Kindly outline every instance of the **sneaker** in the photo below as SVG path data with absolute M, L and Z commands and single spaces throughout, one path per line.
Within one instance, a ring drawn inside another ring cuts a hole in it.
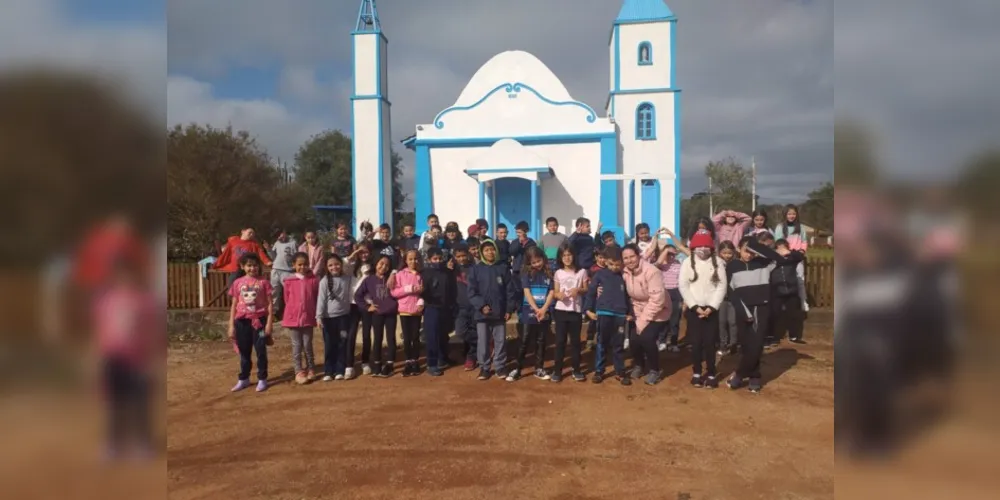
M 443 360 L 438 363 L 438 364 L 437 368 L 442 371 L 446 370 L 454 365 L 449 361 L 451 360 Z
M 391 377 L 394 372 L 394 367 L 392 363 L 387 363 L 382 366 L 381 373 L 382 377 L 387 378 Z
M 464 363 L 463 367 L 465 371 L 471 371 L 475 370 L 476 366 L 476 362 L 474 360 L 468 359 Z
M 249 380 L 239 379 L 237 383 L 232 387 L 231 392 L 237 392 L 247 388 L 251 385 Z
M 481 369 L 479 374 L 477 378 L 478 380 L 483 381 L 488 380 L 491 376 L 491 375 L 490 371 L 484 368 L 482 369 Z
M 543 380 L 549 380 L 551 379 L 551 375 L 545 370 L 540 368 L 535 370 L 534 375 L 537 378 Z
M 378 363 L 375 363 L 370 369 L 370 375 L 374 377 L 381 377 L 382 375 L 382 365 Z
M 307 373 L 303 371 L 299 371 L 295 376 L 295 382 L 300 385 L 306 384 L 308 381 L 306 374 Z
M 662 352 L 667 350 L 667 344 L 664 342 L 660 342 L 657 344 L 657 348 L 659 352 Z
M 549 379 L 549 380 L 553 382 L 558 383 L 562 381 L 562 376 L 558 374 L 552 374 Z
M 650 371 L 646 376 L 644 380 L 645 384 L 650 385 L 654 385 L 658 383 L 660 379 L 658 371 Z
M 427 372 L 429 376 L 435 377 L 439 377 L 443 375 L 443 371 L 441 369 L 432 367 L 433 368 L 428 368 Z
M 574 372 L 572 376 L 575 381 L 580 382 L 585 382 L 586 380 L 586 376 L 584 373 L 580 372 Z
M 336 374 L 334 378 L 334 380 L 341 381 L 345 379 L 345 376 L 342 374 Z
M 618 379 L 623 386 L 628 386 L 632 385 L 631 379 L 627 373 L 623 375 L 616 375 L 616 379 Z
M 748 388 L 751 393 L 760 394 L 762 387 L 761 380 L 756 378 L 750 379 Z
M 413 376 L 417 376 L 421 374 L 422 372 L 420 368 L 419 363 L 415 361 L 414 360 L 411 364 L 411 369 L 410 367 L 411 372 L 410 375 Z M 428 367 L 428 372 L 431 368 L 432 367 Z
M 725 352 L 724 351 L 720 349 L 721 350 L 717 350 L 716 355 L 719 357 L 723 357 L 725 356 Z
M 799 338 L 792 338 L 794 339 L 790 339 L 790 342 L 801 345 L 806 343 L 803 339 Z
M 365 375 L 370 375 L 372 374 L 372 370 L 369 364 L 363 364 L 362 367 L 362 374 Z
M 592 383 L 597 384 L 599 384 L 603 382 L 604 376 L 602 373 L 594 373 L 594 374 L 592 378 Z
M 346 368 L 345 370 L 344 379 L 346 380 L 350 380 L 354 378 L 355 376 L 354 368 Z
M 667 348 L 668 351 L 672 353 L 679 353 L 680 351 L 680 347 L 676 345 L 669 345 Z
M 334 379 L 333 377 L 329 375 L 325 375 L 322 379 L 322 381 L 326 382 L 333 381 Z
M 508 382 L 514 382 L 520 379 L 521 377 L 520 370 L 518 369 L 514 369 L 507 375 L 506 380 Z
M 315 380 L 317 378 L 313 369 L 310 369 L 306 371 L 306 376 L 307 380 L 311 382 Z
M 638 365 L 635 365 L 631 371 L 630 376 L 633 378 L 638 379 L 642 377 L 643 371 L 642 367 Z
M 402 376 L 405 377 L 410 377 L 412 374 L 412 366 L 411 362 L 407 361 L 406 363 L 405 361 L 404 367 L 402 371 Z
M 705 387 L 711 389 L 715 389 L 719 387 L 718 379 L 714 376 L 709 376 L 705 379 L 704 386 Z
M 690 385 L 697 387 L 703 387 L 703 382 L 700 374 L 693 374 L 693 375 L 690 381 Z
M 268 389 L 268 385 L 266 381 L 266 380 L 259 380 L 257 385 L 256 388 L 256 392 L 262 392 Z
M 739 377 L 734 374 L 727 380 L 727 384 L 731 390 L 737 390 L 743 386 L 743 378 Z

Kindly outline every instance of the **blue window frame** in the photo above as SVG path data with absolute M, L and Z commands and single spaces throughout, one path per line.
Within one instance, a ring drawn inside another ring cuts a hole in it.
M 637 107 L 636 116 L 636 139 L 641 140 L 654 140 L 656 137 L 655 122 L 655 108 L 650 102 L 644 102 Z
M 652 47 L 650 42 L 644 41 L 639 44 L 637 51 L 638 65 L 652 65 Z

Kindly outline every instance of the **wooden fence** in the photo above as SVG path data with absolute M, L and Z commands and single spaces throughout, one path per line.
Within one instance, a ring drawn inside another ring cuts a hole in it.
M 168 263 L 168 308 L 173 309 L 228 309 L 231 305 L 231 299 L 226 292 L 227 273 L 209 270 L 203 279 L 196 263 Z M 834 260 L 817 258 L 808 260 L 806 266 L 806 288 L 810 306 L 816 308 L 828 308 L 834 306 Z

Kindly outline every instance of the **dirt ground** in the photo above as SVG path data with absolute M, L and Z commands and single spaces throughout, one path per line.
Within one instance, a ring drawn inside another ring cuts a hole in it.
M 492 497 L 526 499 L 803 499 L 834 498 L 832 314 L 813 312 L 806 328 L 807 345 L 786 344 L 764 354 L 763 367 L 765 386 L 760 396 L 741 390 L 691 388 L 689 353 L 663 353 L 665 380 L 653 388 L 640 383 L 625 388 L 612 379 L 601 385 L 568 381 L 557 384 L 528 377 L 514 383 L 475 380 L 476 373 L 453 368 L 440 377 L 374 379 L 366 377 L 344 382 L 318 382 L 301 387 L 289 382 L 291 362 L 288 342 L 280 333 L 269 357 L 274 384 L 266 393 L 228 393 L 236 377 L 237 359 L 227 343 L 174 344 L 168 354 L 167 411 L 168 497 L 178 499 L 331 499 L 430 498 L 467 499 Z M 720 365 L 723 376 L 734 369 L 736 358 L 725 358 Z M 314 347 L 320 357 L 323 343 L 318 339 Z

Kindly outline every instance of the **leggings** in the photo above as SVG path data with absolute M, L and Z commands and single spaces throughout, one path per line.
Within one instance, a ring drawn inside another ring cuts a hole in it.
M 384 362 L 390 364 L 395 363 L 396 351 L 396 335 L 397 317 L 395 313 L 383 314 L 372 313 L 372 324 L 374 331 L 374 342 L 372 354 L 372 360 L 377 366 Z M 382 348 L 383 336 L 387 347 L 383 358 Z
M 361 362 L 368 365 L 371 361 L 373 320 L 374 314 L 364 307 L 354 306 L 358 308 L 358 318 L 357 320 L 360 325 L 360 331 L 362 338 L 362 347 Z M 356 340 L 348 348 L 352 350 L 352 354 L 349 359 L 351 364 L 353 364 L 353 350 L 356 344 Z
M 686 314 L 687 320 L 687 335 L 688 343 L 692 348 L 692 369 L 695 374 L 702 375 L 702 364 L 704 363 L 707 377 L 717 375 L 716 366 L 716 346 L 719 333 L 719 311 L 714 311 L 706 318 L 700 318 L 695 309 L 688 309 Z
M 352 304 L 348 317 L 347 338 L 344 344 L 343 359 L 346 368 L 353 368 L 355 363 L 356 355 L 356 346 L 359 328 L 361 320 L 361 313 L 359 309 L 356 305 Z M 367 344 L 367 349 L 370 350 L 370 317 L 368 321 L 369 338 Z
M 419 359 L 420 345 L 419 333 L 420 335 L 421 316 L 417 315 L 400 315 L 399 319 L 402 331 L 404 358 L 407 362 L 414 362 Z
M 666 344 L 669 337 L 669 344 L 677 345 L 679 338 L 680 323 L 683 306 L 683 299 L 678 289 L 667 289 L 668 295 L 671 301 L 671 313 L 667 327 L 660 332 L 658 341 Z
M 582 316 L 580 312 L 554 310 L 556 343 L 555 345 L 554 374 L 561 376 L 563 368 L 567 338 L 570 342 L 572 367 L 575 374 L 581 372 L 581 340 Z
M 547 338 L 547 333 L 550 327 L 550 321 L 543 321 L 545 322 L 528 324 L 523 325 L 523 330 L 525 334 L 521 339 L 519 351 L 516 364 L 516 369 L 520 371 L 523 367 L 529 345 L 533 338 L 535 345 L 535 370 L 540 371 L 544 370 L 544 354 Z

